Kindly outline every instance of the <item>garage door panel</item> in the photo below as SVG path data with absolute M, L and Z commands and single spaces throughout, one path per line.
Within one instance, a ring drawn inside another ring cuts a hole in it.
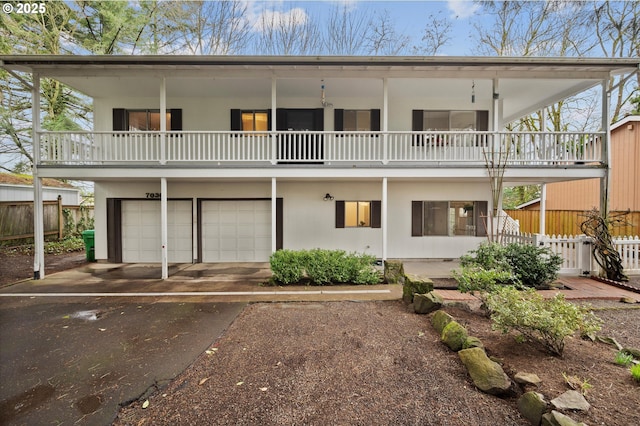
M 202 218 L 202 262 L 228 261 L 267 261 L 271 252 L 271 204 L 269 200 L 238 200 L 232 201 L 227 200 L 223 201 L 203 201 L 201 206 Z
M 152 263 L 161 262 L 161 230 L 160 203 L 156 201 L 134 200 L 122 200 L 122 252 L 123 262 L 128 263 L 147 262 Z M 184 200 L 169 200 L 167 205 L 168 247 L 167 253 L 169 262 L 191 263 L 193 259 L 192 232 L 192 202 Z

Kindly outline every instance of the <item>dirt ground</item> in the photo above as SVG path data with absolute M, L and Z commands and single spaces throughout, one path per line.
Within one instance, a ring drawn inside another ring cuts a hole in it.
M 360 425 L 523 425 L 528 423 L 519 416 L 516 407 L 517 395 L 502 399 L 476 391 L 457 355 L 442 344 L 430 324 L 430 316 L 415 315 L 402 302 L 330 302 L 326 303 L 286 303 L 256 304 L 248 306 L 222 337 L 166 388 L 160 389 L 145 402 L 138 401 L 121 410 L 114 425 L 185 424 L 284 425 L 311 424 Z M 460 320 L 471 333 L 483 341 L 489 354 L 501 360 L 507 374 L 522 371 L 538 374 L 543 382 L 537 390 L 549 400 L 569 389 L 561 374 L 575 375 L 592 385 L 585 396 L 592 406 L 587 414 L 569 413 L 575 419 L 590 424 L 623 425 L 640 424 L 640 388 L 627 369 L 614 363 L 615 350 L 608 345 L 570 338 L 562 359 L 551 356 L 530 343 L 517 344 L 513 335 L 502 335 L 491 330 L 490 322 L 484 316 L 459 308 L 450 307 L 446 310 Z M 614 337 L 624 346 L 640 347 L 640 310 L 615 302 L 597 302 L 599 315 L 605 322 L 601 335 Z
M 0 248 L 0 286 L 6 285 L 18 281 L 33 278 L 33 255 L 7 253 L 6 250 Z M 45 274 L 61 271 L 78 267 L 87 263 L 84 251 L 54 255 L 45 255 Z

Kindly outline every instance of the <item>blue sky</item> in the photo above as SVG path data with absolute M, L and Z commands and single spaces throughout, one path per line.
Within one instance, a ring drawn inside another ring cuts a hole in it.
M 453 26 L 450 35 L 452 41 L 441 53 L 447 55 L 472 55 L 474 46 L 470 45 L 469 37 L 472 19 L 477 21 L 481 16 L 481 6 L 470 0 L 451 0 L 445 1 L 411 0 L 394 1 L 386 0 L 266 0 L 246 0 L 250 12 L 256 20 L 265 9 L 284 14 L 289 13 L 307 13 L 311 15 L 324 16 L 336 5 L 346 5 L 351 8 L 381 13 L 388 12 L 395 24 L 397 30 L 411 37 L 411 46 L 420 42 L 429 16 L 433 15 L 451 19 Z

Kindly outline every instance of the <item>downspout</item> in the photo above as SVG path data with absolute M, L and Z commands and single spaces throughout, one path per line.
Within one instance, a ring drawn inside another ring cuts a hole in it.
M 45 278 L 44 257 L 44 219 L 42 185 L 42 180 L 39 176 L 38 167 L 41 161 L 41 149 L 40 142 L 41 120 L 40 97 L 40 76 L 36 71 L 32 75 L 32 132 L 33 154 L 33 174 L 34 196 L 34 279 L 39 280 Z

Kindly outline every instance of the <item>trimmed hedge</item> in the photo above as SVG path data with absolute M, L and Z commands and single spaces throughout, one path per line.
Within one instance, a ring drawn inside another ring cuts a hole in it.
M 285 285 L 297 284 L 304 282 L 313 285 L 325 285 L 346 283 L 351 284 L 377 284 L 381 282 L 381 273 L 375 269 L 374 264 L 376 260 L 375 256 L 364 254 L 350 253 L 340 250 L 311 249 L 313 250 L 278 250 L 270 256 L 270 264 L 273 275 L 272 281 L 276 284 Z

